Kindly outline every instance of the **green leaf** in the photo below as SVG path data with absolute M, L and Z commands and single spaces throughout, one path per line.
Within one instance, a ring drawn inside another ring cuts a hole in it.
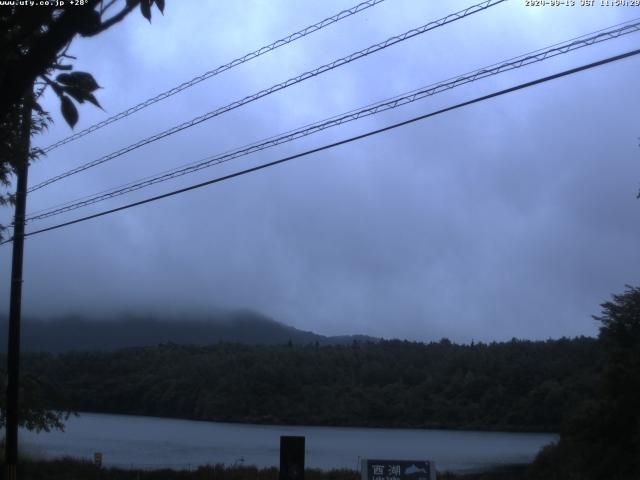
M 164 14 L 165 2 L 165 0 L 155 0 L 155 2 L 158 8 L 161 12 L 163 14 Z
M 63 95 L 63 91 L 61 86 L 58 84 L 52 82 L 50 85 L 55 93 L 60 97 Z
M 70 75 L 71 74 L 64 73 L 62 74 L 57 75 L 56 80 L 57 81 L 61 83 L 68 84 L 69 81 L 72 81 Z
M 87 92 L 92 92 L 96 90 L 101 87 L 97 83 L 94 78 L 91 74 L 86 72 L 77 71 L 67 74 L 65 73 L 57 75 L 56 80 L 61 83 L 72 87 L 76 87 Z
M 65 86 L 63 88 L 64 92 L 68 94 L 78 102 L 83 104 L 89 93 L 77 87 L 73 86 Z
M 150 22 L 151 22 L 151 0 L 141 0 L 140 5 L 141 12 L 144 17 Z
M 73 128 L 77 122 L 79 117 L 78 112 L 75 106 L 69 97 L 65 95 L 61 97 L 61 111 L 64 118 L 67 123 Z
M 33 109 L 38 113 L 41 115 L 47 115 L 47 113 L 38 102 L 34 102 Z
M 96 98 L 93 94 L 89 93 L 86 97 L 86 100 L 103 110 L 104 110 L 102 106 L 101 106 Z
M 102 109 L 102 107 L 94 95 L 88 91 L 74 85 L 65 85 L 63 88 L 64 92 L 70 96 L 78 102 L 82 104 L 86 100 L 98 107 Z
M 64 74 L 60 74 L 56 77 L 56 81 L 57 81 L 61 83 L 68 84 L 68 83 L 70 80 L 71 79 L 70 74 L 62 73 Z

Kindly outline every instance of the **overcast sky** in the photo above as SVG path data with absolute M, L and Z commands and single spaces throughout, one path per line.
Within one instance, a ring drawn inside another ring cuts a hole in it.
M 458 341 L 595 335 L 600 304 L 627 284 L 640 285 L 640 201 L 635 198 L 640 186 L 640 91 L 637 87 L 640 58 L 633 58 L 461 109 L 355 143 L 195 191 L 30 238 L 26 241 L 23 306 L 24 315 L 48 318 L 73 313 L 94 316 L 117 316 L 123 312 L 177 315 L 226 308 L 250 308 L 295 327 L 326 334 L 366 334 L 428 341 L 445 336 Z M 29 195 L 29 213 L 144 177 L 537 49 L 640 16 L 640 7 L 526 7 L 523 0 L 512 0 L 287 89 Z M 96 93 L 106 113 L 90 105 L 81 106 L 77 131 L 193 77 L 355 4 L 351 1 L 232 1 L 170 0 L 162 18 L 155 9 L 152 25 L 137 12 L 98 38 L 75 40 L 70 52 L 77 56 L 76 69 L 92 72 L 103 88 Z M 31 185 L 230 102 L 474 3 L 467 1 L 388 0 L 371 9 L 200 84 L 84 138 L 53 151 L 30 169 Z M 342 139 L 541 76 L 636 48 L 640 35 L 636 33 L 535 65 L 463 86 L 404 107 L 61 216 L 29 225 L 32 230 L 140 199 Z M 60 117 L 57 100 L 49 96 L 45 102 L 57 122 L 33 143 L 44 146 L 73 133 Z M 0 294 L 5 312 L 8 305 L 10 248 L 0 247 L 4 276 Z M 7 222 L 12 212 L 4 208 L 1 220 Z

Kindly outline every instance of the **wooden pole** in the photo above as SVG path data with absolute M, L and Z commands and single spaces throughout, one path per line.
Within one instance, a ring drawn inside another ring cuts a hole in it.
M 30 143 L 32 104 L 33 98 L 30 92 L 23 100 L 20 130 L 21 150 L 15 166 L 17 180 L 15 205 L 11 281 L 7 365 L 8 376 L 7 385 L 5 454 L 7 480 L 17 480 L 18 449 L 19 375 L 20 351 L 20 333 L 24 236 L 25 218 L 27 194 L 27 184 Z

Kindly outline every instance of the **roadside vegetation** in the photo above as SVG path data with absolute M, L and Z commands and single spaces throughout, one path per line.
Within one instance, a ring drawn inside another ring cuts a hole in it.
M 519 479 L 536 480 L 638 480 L 640 474 L 640 288 L 628 287 L 625 292 L 602 304 L 599 338 L 560 339 L 542 342 L 520 341 L 486 344 L 456 345 L 447 340 L 426 344 L 397 341 L 333 346 L 308 345 L 252 346 L 221 344 L 208 347 L 182 346 L 171 344 L 98 353 L 28 354 L 22 360 L 28 375 L 48 381 L 32 383 L 60 392 L 57 396 L 34 393 L 33 397 L 45 401 L 38 408 L 163 416 L 239 422 L 406 427 L 560 431 L 559 441 L 544 448 L 531 466 L 512 467 L 473 475 L 440 474 L 440 479 L 493 480 Z M 277 469 L 225 468 L 221 466 L 201 467 L 195 472 L 100 470 L 92 464 L 69 460 L 49 461 L 26 460 L 22 465 L 26 478 L 176 479 L 276 479 Z M 354 471 L 310 472 L 306 480 L 349 480 L 359 478 Z
M 543 449 L 533 464 L 531 477 L 537 480 L 565 480 L 569 479 L 584 480 L 640 480 L 640 287 L 629 287 L 624 293 L 613 296 L 611 301 L 603 303 L 601 316 L 593 317 L 601 323 L 598 341 L 604 355 L 604 366 L 594 395 L 585 397 L 574 408 L 567 410 L 558 442 Z
M 48 461 L 28 461 L 20 464 L 22 478 L 36 478 L 40 480 L 65 480 L 70 479 L 97 480 L 279 480 L 279 472 L 277 468 L 260 469 L 248 466 L 226 467 L 222 464 L 203 466 L 191 471 L 185 470 L 181 471 L 168 469 L 160 470 L 128 470 L 113 468 L 99 468 L 90 462 L 71 459 L 70 458 Z M 500 469 L 490 472 L 471 474 L 438 473 L 438 480 L 516 480 L 524 477 L 525 466 L 513 466 Z M 315 469 L 305 469 L 305 480 L 361 480 L 360 472 L 344 469 L 326 471 Z

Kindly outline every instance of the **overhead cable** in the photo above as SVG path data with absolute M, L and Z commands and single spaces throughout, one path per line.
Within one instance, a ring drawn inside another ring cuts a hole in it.
M 448 107 L 362 134 L 277 160 L 213 179 L 200 183 L 118 207 L 27 233 L 25 237 L 36 235 L 93 219 L 180 194 L 261 170 L 296 159 L 343 145 L 385 132 L 457 109 L 540 84 L 627 58 L 640 54 L 640 48 L 628 52 L 607 58 L 524 83 Z M 11 242 L 13 238 L 0 243 L 0 245 Z
M 368 116 L 396 108 L 459 86 L 535 63 L 588 46 L 616 38 L 631 33 L 640 31 L 640 19 L 636 19 L 635 23 L 627 22 L 621 26 L 611 27 L 591 36 L 584 36 L 529 53 L 443 81 L 379 102 L 272 137 L 220 154 L 208 157 L 202 160 L 108 190 L 29 214 L 26 218 L 27 222 L 44 219 L 135 191 L 159 183 L 191 173 L 297 139 Z
M 403 33 L 334 61 L 277 84 L 212 111 L 149 137 L 116 151 L 44 181 L 30 188 L 27 192 L 32 192 L 68 177 L 116 158 L 151 143 L 196 125 L 266 96 L 327 72 L 344 65 L 409 39 L 484 10 L 506 1 L 507 0 L 486 0 L 478 4 L 473 5 L 462 10 Z
M 267 45 L 218 67 L 144 101 L 121 112 L 58 141 L 42 149 L 45 154 L 63 145 L 83 137 L 97 130 L 131 115 L 147 107 L 172 96 L 201 82 L 265 54 L 278 48 L 284 46 L 346 18 L 356 14 L 385 1 L 386 0 L 368 0 L 325 19 Z

